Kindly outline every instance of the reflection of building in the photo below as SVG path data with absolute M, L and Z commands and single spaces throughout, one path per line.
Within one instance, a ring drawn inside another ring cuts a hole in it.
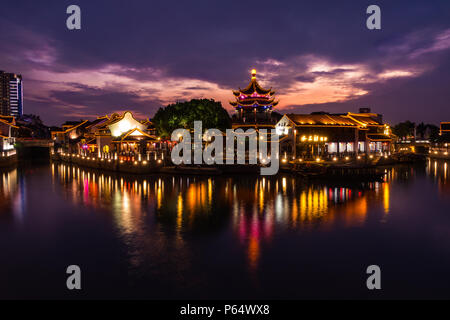
M 449 167 L 447 159 L 434 159 L 428 158 L 426 170 L 428 176 L 432 177 L 435 182 L 437 183 L 439 192 L 440 195 L 448 197 L 450 196 Z
M 376 216 L 380 213 L 376 209 L 380 204 L 384 212 L 380 218 L 385 219 L 390 209 L 390 181 L 395 169 L 388 172 L 386 178 L 387 182 L 373 182 L 352 187 L 328 186 L 313 183 L 306 185 L 298 182 L 298 177 L 283 175 L 268 178 L 259 176 L 236 177 L 148 176 L 144 178 L 133 176 L 119 176 L 64 164 L 52 164 L 51 168 L 54 181 L 60 181 L 65 198 L 77 204 L 103 210 L 95 210 L 100 214 L 110 210 L 112 215 L 107 214 L 131 243 L 136 245 L 132 256 L 137 259 L 146 256 L 155 250 L 147 250 L 147 246 L 164 245 L 171 241 L 162 241 L 162 237 L 169 233 L 176 244 L 182 246 L 185 237 L 198 232 L 217 232 L 221 234 L 225 228 L 230 227 L 247 257 L 248 265 L 251 270 L 257 269 L 261 258 L 279 230 L 326 230 L 331 228 L 352 227 L 362 226 L 367 223 L 369 215 Z M 174 250 L 156 250 L 166 258 Z M 410 169 L 404 169 L 410 179 L 411 175 Z M 161 234 L 153 230 L 165 230 Z M 149 223 L 158 225 L 149 227 Z
M 0 214 L 4 214 L 6 213 L 11 214 L 15 211 L 14 208 L 14 202 L 17 201 L 17 197 L 20 196 L 19 191 L 19 180 L 17 172 L 17 169 L 14 169 L 10 171 L 4 171 L 0 172 Z M 25 199 L 18 199 L 20 204 Z
M 235 113 L 233 116 L 233 123 L 239 123 L 253 124 L 258 123 L 272 123 L 272 108 L 278 104 L 274 96 L 275 92 L 271 89 L 265 89 L 260 86 L 256 79 L 256 70 L 253 69 L 250 83 L 246 88 L 233 91 L 233 94 L 236 100 L 229 103 L 235 108 Z
M 7 73 L 0 70 L 0 115 L 19 117 L 23 114 L 23 101 L 22 82 L 22 76 L 12 73 Z
M 154 131 L 152 123 L 148 120 L 140 121 L 135 119 L 132 113 L 128 111 L 120 115 L 115 113 L 110 116 L 99 117 L 92 121 L 67 122 L 63 125 L 61 130 L 52 132 L 52 137 L 56 144 L 61 145 L 64 152 L 81 154 L 86 155 L 90 154 L 108 157 L 112 154 L 121 155 L 130 155 L 145 154 L 149 151 L 159 147 L 158 138 L 153 135 Z
M 392 135 L 389 126 L 382 123 L 381 116 L 370 112 L 370 110 L 362 109 L 360 113 L 332 114 L 323 112 L 308 114 L 286 114 L 276 125 L 277 132 L 281 137 L 280 151 L 295 158 L 299 157 L 304 158 L 313 158 L 318 157 L 355 155 L 359 153 L 386 153 L 390 151 L 392 139 Z

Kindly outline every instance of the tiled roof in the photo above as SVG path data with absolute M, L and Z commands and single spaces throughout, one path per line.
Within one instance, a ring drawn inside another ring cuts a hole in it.
M 338 115 L 322 114 L 286 114 L 286 116 L 296 124 L 299 125 L 328 125 L 351 126 L 356 126 L 360 125 L 355 121 L 345 116 Z

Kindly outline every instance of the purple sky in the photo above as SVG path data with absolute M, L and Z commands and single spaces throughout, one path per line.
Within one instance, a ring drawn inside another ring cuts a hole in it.
M 70 119 L 90 118 L 118 111 L 133 110 L 140 118 L 151 117 L 158 108 L 179 100 L 194 98 L 215 98 L 231 111 L 228 101 L 233 99 L 231 90 L 248 85 L 251 69 L 256 67 L 261 84 L 276 89 L 280 102 L 278 112 L 308 113 L 314 111 L 347 112 L 366 105 L 392 123 L 407 120 L 437 123 L 450 120 L 450 1 L 354 1 L 279 1 L 195 1 L 151 1 L 119 0 L 25 1 L 2 2 L 0 13 L 0 70 L 22 74 L 24 79 L 25 113 L 39 114 L 47 124 L 58 124 Z M 371 31 L 365 27 L 366 9 L 369 4 L 379 4 L 382 12 L 382 30 Z M 82 13 L 82 30 L 70 32 L 66 27 L 66 7 L 72 4 L 80 5 Z

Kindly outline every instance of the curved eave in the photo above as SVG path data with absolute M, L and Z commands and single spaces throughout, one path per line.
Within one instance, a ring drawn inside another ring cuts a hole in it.
M 267 100 L 254 98 L 255 99 L 252 99 L 236 101 L 237 104 L 244 106 L 252 106 L 256 104 L 263 106 L 271 105 L 274 103 L 274 99 Z
M 273 104 L 263 105 L 258 104 L 254 104 L 252 105 L 238 105 L 235 107 L 240 107 L 245 109 L 250 108 L 267 107 L 273 107 Z
M 272 88 L 268 89 L 266 89 L 262 88 L 256 80 L 257 79 L 252 79 L 248 86 L 242 90 L 240 87 L 238 92 L 241 94 L 250 95 L 254 93 L 255 92 L 259 94 L 263 94 L 265 95 L 273 93 Z M 237 92 L 238 91 L 233 91 L 233 92 L 236 96 L 235 92 Z

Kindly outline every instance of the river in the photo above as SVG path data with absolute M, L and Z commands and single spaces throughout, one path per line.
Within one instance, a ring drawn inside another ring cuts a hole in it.
M 385 170 L 384 182 L 361 183 L 331 182 L 324 181 L 310 182 L 285 174 L 269 177 L 250 175 L 208 177 L 157 175 L 142 177 L 93 171 L 64 164 L 24 165 L 14 169 L 0 171 L 0 298 L 48 298 L 245 299 L 362 298 L 450 298 L 450 189 L 448 164 L 443 161 L 428 160 L 425 166 L 397 166 Z M 66 267 L 73 264 L 80 266 L 82 274 L 82 291 L 69 291 L 66 287 Z M 366 286 L 366 268 L 373 263 L 381 268 L 381 290 L 368 290 Z

